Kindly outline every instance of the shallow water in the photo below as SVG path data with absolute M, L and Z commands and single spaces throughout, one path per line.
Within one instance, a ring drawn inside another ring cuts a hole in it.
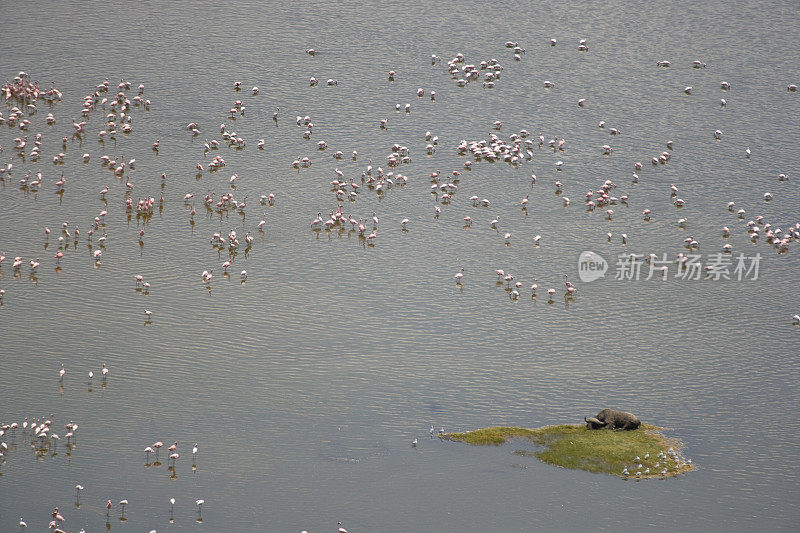
M 13 175 L 0 182 L 0 249 L 10 256 L 0 269 L 0 355 L 3 422 L 53 415 L 58 434 L 69 419 L 79 423 L 77 446 L 37 459 L 21 433 L 2 437 L 11 447 L 0 469 L 0 530 L 12 530 L 21 515 L 33 531 L 45 530 L 52 508 L 59 505 L 69 530 L 327 531 L 340 520 L 349 531 L 712 530 L 791 530 L 799 517 L 797 392 L 800 328 L 791 324 L 800 296 L 796 243 L 782 256 L 764 241 L 750 243 L 743 223 L 759 214 L 784 229 L 798 221 L 799 96 L 786 90 L 800 62 L 797 3 L 693 4 L 498 5 L 447 3 L 429 7 L 337 2 L 304 10 L 241 1 L 220 8 L 175 1 L 166 7 L 65 3 L 21 15 L 13 5 L 0 6 L 6 21 L 0 69 L 10 80 L 20 69 L 64 92 L 52 127 L 43 125 L 49 106 L 40 103 L 28 136 L 44 132 L 41 161 L 14 156 L 15 127 L 0 126 L 1 162 L 14 159 Z M 683 441 L 698 470 L 678 479 L 639 482 L 555 468 L 511 453 L 515 447 L 475 448 L 427 438 L 430 424 L 451 431 L 501 424 L 529 426 L 575 422 L 607 405 L 632 411 Z M 681 253 L 685 236 L 694 235 L 706 255 L 732 243 L 734 254 L 763 255 L 757 281 L 614 281 L 617 253 Z M 348 231 L 310 231 L 310 220 L 337 207 L 329 186 L 336 168 L 357 179 L 368 163 L 383 167 L 394 142 L 410 147 L 412 162 L 394 169 L 410 179 L 379 196 L 365 187 L 344 213 L 381 220 L 373 247 Z M 83 140 L 69 140 L 65 165 L 50 163 L 90 87 L 122 78 L 145 84 L 151 110 L 132 109 L 134 133 L 100 144 L 101 111 L 92 112 Z M 518 166 L 481 161 L 464 171 L 458 141 L 487 139 L 497 119 L 503 140 L 521 128 L 567 139 L 565 152 L 534 148 L 533 160 Z M 103 153 L 137 159 L 132 197 L 160 195 L 161 172 L 167 172 L 163 209 L 156 209 L 139 244 L 140 219 L 125 217 L 124 184 L 99 162 Z M 472 63 L 496 57 L 505 67 L 494 89 L 455 86 L 444 64 L 459 51 Z M 233 228 L 256 237 L 251 251 L 237 253 L 228 279 L 209 237 Z M 582 195 L 608 178 L 631 200 L 614 206 L 614 219 L 583 209 Z M 220 197 L 235 172 L 237 200 L 247 195 L 246 215 L 206 213 L 201 198 L 210 188 Z M 577 279 L 577 255 L 592 249 L 610 261 L 606 279 L 584 284 Z M 89 221 L 104 207 L 108 241 L 97 266 L 85 241 Z M 180 443 L 176 467 L 145 465 L 144 448 L 157 440 Z M 427 175 L 463 171 L 451 204 L 436 204 Z M 203 157 L 203 140 L 217 138 L 221 122 L 248 141 L 243 151 L 224 148 Z M 53 257 L 62 220 L 83 231 L 77 248 L 70 243 L 57 273 Z M 511 300 L 492 272 L 501 267 L 523 282 L 519 301 Z M 45 183 L 38 195 L 20 190 L 17 180 L 41 168 Z M 228 165 L 196 180 L 194 166 L 220 153 Z M 16 255 L 43 262 L 33 279 L 26 264 L 16 276 L 9 263 Z M 648 161 L 674 140 L 671 162 L 653 168 Z M 123 523 L 117 507 L 106 520 L 105 500 L 129 499 Z M 305 141 L 294 117 L 312 116 L 313 136 Z M 105 384 L 85 377 L 104 362 L 112 370 Z M 425 131 L 440 136 L 436 154 L 425 155 Z M 236 99 L 246 103 L 245 115 L 229 121 L 227 111 Z M 563 298 L 564 273 L 580 288 L 574 299 Z M 668 190 L 673 182 L 687 206 L 674 208 Z M 748 211 L 743 222 L 725 209 L 729 200 Z M 515 62 L 506 40 L 518 41 L 527 51 Z M 63 170 L 68 182 L 61 199 L 52 184 Z M 135 290 L 134 273 L 152 283 L 148 294 Z M 310 156 L 312 167 L 296 171 L 290 161 Z M 195 192 L 193 226 L 183 196 Z M 569 207 L 555 193 L 554 180 L 562 180 Z M 259 195 L 275 193 L 275 206 L 259 206 Z M 633 161 L 643 161 L 639 183 L 632 183 Z M 471 195 L 491 200 L 489 208 L 471 206 Z M 621 132 L 617 137 L 596 126 L 600 119 Z M 216 269 L 207 291 L 199 272 Z M 192 140 L 188 122 L 197 122 L 202 133 Z M 193 500 L 205 499 L 200 525 Z M 411 103 L 411 113 L 395 112 L 396 103 Z M 461 289 L 452 278 L 463 266 L 465 274 Z M 527 289 L 536 277 L 540 287 L 537 299 Z M 200 449 L 194 470 L 190 450 L 196 441 Z M 60 388 L 57 373 L 62 362 L 68 371 Z M 108 184 L 107 208 L 96 193 Z M 600 156 L 602 144 L 614 146 L 612 156 Z M 75 483 L 86 487 L 75 507 Z M 254 229 L 266 212 L 265 233 Z M 527 215 L 518 202 L 529 193 Z M 169 498 L 177 498 L 171 525 Z M 543 290 L 558 290 L 552 304 Z M 582 37 L 590 51 L 576 51 Z

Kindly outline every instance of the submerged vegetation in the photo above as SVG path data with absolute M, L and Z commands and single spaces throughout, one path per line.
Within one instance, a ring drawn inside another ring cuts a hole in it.
M 443 433 L 440 438 L 477 445 L 499 445 L 515 438 L 527 439 L 541 448 L 535 451 L 515 451 L 519 455 L 533 455 L 544 462 L 565 468 L 585 470 L 590 472 L 611 474 L 623 477 L 650 478 L 670 477 L 693 470 L 692 462 L 680 456 L 679 449 L 683 446 L 679 441 L 665 437 L 657 426 L 644 424 L 636 431 L 588 430 L 582 425 L 558 425 L 532 429 L 516 427 L 493 427 L 461 433 Z

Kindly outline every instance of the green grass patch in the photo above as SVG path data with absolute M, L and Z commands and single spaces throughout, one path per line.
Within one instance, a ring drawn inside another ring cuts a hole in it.
M 665 437 L 656 426 L 644 424 L 635 431 L 589 430 L 583 425 L 560 425 L 531 429 L 515 427 L 492 427 L 468 432 L 443 434 L 440 438 L 477 445 L 500 445 L 515 437 L 525 439 L 539 446 L 539 450 L 533 452 L 517 451 L 517 455 L 533 455 L 544 462 L 566 468 L 585 470 L 590 472 L 611 474 L 623 477 L 646 478 L 675 476 L 692 470 L 694 466 L 680 455 L 682 445 L 679 441 Z M 623 472 L 626 467 L 628 471 L 627 477 Z

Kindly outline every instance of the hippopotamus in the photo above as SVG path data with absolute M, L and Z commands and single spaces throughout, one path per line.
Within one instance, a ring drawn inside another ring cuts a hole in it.
M 616 430 L 634 430 L 638 429 L 641 423 L 636 416 L 631 413 L 627 412 L 610 409 L 603 409 L 594 417 L 585 417 L 586 426 L 589 430 L 606 428 Z

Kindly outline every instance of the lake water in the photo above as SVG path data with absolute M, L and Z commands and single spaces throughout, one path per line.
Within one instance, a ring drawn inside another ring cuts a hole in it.
M 0 531 L 15 531 L 20 515 L 33 531 L 45 531 L 55 506 L 66 518 L 66 531 L 335 531 L 338 520 L 350 531 L 711 531 L 794 530 L 800 517 L 798 396 L 800 331 L 790 317 L 800 311 L 800 273 L 796 240 L 781 254 L 763 238 L 752 243 L 744 224 L 757 216 L 785 232 L 800 219 L 800 96 L 786 87 L 800 82 L 798 2 L 698 3 L 424 3 L 328 2 L 297 5 L 238 1 L 223 5 L 178 1 L 165 4 L 63 2 L 48 7 L 0 4 L 4 25 L 0 71 L 9 81 L 21 70 L 64 94 L 52 108 L 41 101 L 27 131 L 0 125 L 0 163 L 14 162 L 0 183 L 0 289 L 6 290 L 0 309 L 0 423 L 51 416 L 62 442 L 39 457 L 19 429 L 0 438 L 10 446 L 0 464 Z M 512 453 L 516 445 L 483 449 L 429 438 L 430 425 L 450 431 L 501 425 L 576 423 L 604 407 L 624 408 L 681 440 L 698 470 L 676 479 L 637 481 L 556 468 Z M 761 255 L 757 279 L 707 280 L 666 279 L 614 280 L 618 253 L 688 253 L 682 239 L 692 235 L 705 259 L 730 242 L 734 254 Z M 108 77 L 113 89 L 124 76 L 153 103 L 131 109 L 133 132 L 98 141 L 109 106 L 91 111 L 82 140 L 71 135 L 85 95 Z M 457 145 L 523 130 L 567 140 L 563 152 L 533 145 L 533 159 L 514 165 L 458 155 Z M 378 193 L 359 178 L 369 164 L 383 167 L 394 143 L 409 147 L 411 162 L 394 168 L 409 180 Z M 493 89 L 475 81 L 459 88 L 445 64 L 459 52 L 473 65 L 495 58 L 504 68 Z M 358 219 L 379 216 L 377 236 L 369 242 L 347 227 L 312 231 L 309 222 L 338 208 Z M 583 195 L 609 179 L 616 183 L 614 217 L 584 208 Z M 214 232 L 254 235 L 248 252 L 243 241 L 226 277 L 221 264 L 231 256 L 208 243 Z M 578 255 L 589 249 L 609 262 L 606 278 L 588 283 L 578 279 Z M 244 214 L 206 210 L 202 198 L 208 191 L 248 199 Z M 125 211 L 125 180 L 132 182 L 131 198 L 165 197 L 148 220 Z M 147 463 L 143 449 L 156 441 L 179 443 L 177 465 Z M 462 172 L 450 204 L 431 193 L 428 175 L 438 170 L 446 182 L 454 169 Z M 338 202 L 330 186 L 337 168 L 362 186 L 356 200 Z M 221 122 L 247 141 L 243 150 L 222 146 L 204 155 L 205 140 L 220 139 Z M 69 238 L 58 270 L 54 256 L 65 221 L 82 231 L 77 245 Z M 120 180 L 100 161 L 103 154 L 137 162 Z M 523 284 L 515 301 L 493 270 L 503 268 Z M 42 169 L 39 193 L 21 188 L 19 180 Z M 71 420 L 79 424 L 75 446 L 66 448 L 63 425 Z M 217 154 L 228 163 L 221 171 L 196 173 Z M 123 521 L 117 505 L 106 518 L 105 500 L 129 500 Z M 109 211 L 89 246 L 90 222 L 103 209 Z M 294 118 L 308 115 L 315 126 L 308 140 Z M 28 134 L 26 157 L 17 156 L 12 139 Z M 40 161 L 29 156 L 36 132 L 43 132 Z M 111 370 L 106 381 L 86 377 L 105 362 Z M 564 297 L 564 274 L 579 288 L 575 297 Z M 668 164 L 649 164 L 674 141 Z M 435 153 L 427 154 L 425 132 L 439 136 Z M 517 41 L 525 50 L 517 62 L 505 41 Z M 731 201 L 747 211 L 742 221 L 725 207 Z M 247 107 L 231 121 L 228 111 L 238 99 Z M 290 163 L 309 156 L 312 166 L 297 170 Z M 63 195 L 54 194 L 62 170 L 67 180 Z M 674 207 L 670 184 L 687 204 Z M 490 200 L 489 207 L 473 206 L 472 195 Z M 259 196 L 273 193 L 274 205 L 260 205 Z M 200 273 L 213 268 L 213 280 L 204 285 Z M 17 273 L 11 266 L 15 255 L 26 261 Z M 194 138 L 185 126 L 192 121 L 202 132 Z M 152 286 L 137 291 L 136 273 Z M 633 183 L 634 161 L 645 165 Z M 35 276 L 26 263 L 41 258 Z M 76 506 L 74 485 L 85 487 Z M 461 288 L 452 278 L 464 267 Z M 63 150 L 64 164 L 51 162 Z

